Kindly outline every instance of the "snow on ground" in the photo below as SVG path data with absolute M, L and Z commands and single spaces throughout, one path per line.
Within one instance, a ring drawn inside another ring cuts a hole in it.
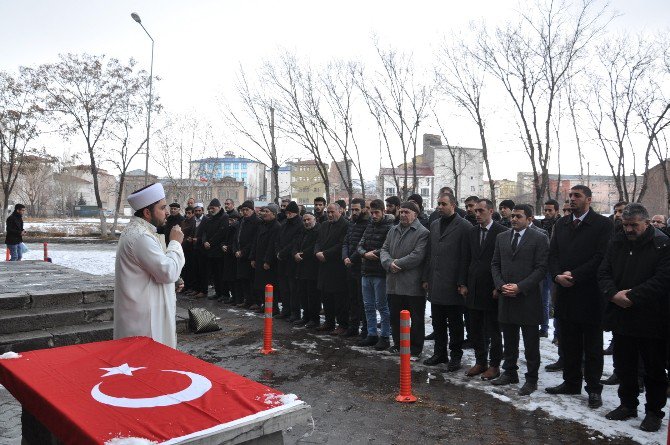
M 562 383 L 562 372 L 546 372 L 543 367 L 557 360 L 557 347 L 551 343 L 554 328 L 550 327 L 550 338 L 541 338 L 541 366 L 539 375 L 538 390 L 528 397 L 518 396 L 517 391 L 524 382 L 524 375 L 526 367 L 522 340 L 520 345 L 519 370 L 520 384 L 499 388 L 477 377 L 473 378 L 466 377 L 465 373 L 475 362 L 473 349 L 465 350 L 462 361 L 463 369 L 453 373 L 447 373 L 445 364 L 435 367 L 423 365 L 422 360 L 432 355 L 434 342 L 426 341 L 423 353 L 420 361 L 412 361 L 412 372 L 424 374 L 428 382 L 435 379 L 436 374 L 441 374 L 446 382 L 482 391 L 519 409 L 533 411 L 539 408 L 553 417 L 578 422 L 595 431 L 593 437 L 627 437 L 641 444 L 665 444 L 668 427 L 668 416 L 666 416 L 659 432 L 649 433 L 641 431 L 639 426 L 644 416 L 644 393 L 639 396 L 638 418 L 621 422 L 606 420 L 605 414 L 619 405 L 616 386 L 605 386 L 602 393 L 603 406 L 595 411 L 587 408 L 587 395 L 585 391 L 579 396 L 551 396 L 545 392 L 545 388 Z M 371 348 L 358 347 L 351 345 L 352 349 L 365 354 L 399 362 L 399 357 L 385 352 L 378 352 Z M 605 356 L 603 379 L 612 374 L 612 356 Z M 315 353 L 312 342 L 291 342 L 309 353 Z M 426 335 L 432 332 L 429 302 L 426 308 Z M 331 343 L 335 338 L 312 333 L 313 336 Z M 606 332 L 604 336 L 604 346 L 608 345 L 611 338 L 611 333 Z M 348 345 L 337 338 L 337 343 L 343 346 Z
M 32 220 L 28 218 L 24 222 L 24 229 L 29 232 L 45 233 L 62 236 L 82 236 L 94 233 L 99 233 L 100 225 L 99 219 L 95 218 L 62 218 L 34 219 Z M 118 221 L 119 226 L 118 229 L 122 229 L 129 221 L 129 218 L 119 218 Z M 107 223 L 110 228 L 114 218 L 107 218 Z
M 48 254 L 54 264 L 56 264 L 96 275 L 106 275 L 114 273 L 114 268 L 116 249 L 116 244 L 57 244 L 53 243 L 48 245 Z M 39 244 L 27 243 L 28 250 L 23 257 L 24 260 L 43 260 L 43 245 Z

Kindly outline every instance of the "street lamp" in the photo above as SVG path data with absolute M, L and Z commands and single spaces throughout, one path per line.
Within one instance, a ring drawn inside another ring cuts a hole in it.
M 150 74 L 148 111 L 147 124 L 146 149 L 146 160 L 145 164 L 144 185 L 148 185 L 148 175 L 149 153 L 150 126 L 151 122 L 152 94 L 153 66 L 154 40 L 148 32 L 142 23 L 140 17 L 137 13 L 133 12 L 131 15 L 132 19 L 138 23 L 142 28 L 150 39 L 152 43 L 151 48 L 151 57 Z

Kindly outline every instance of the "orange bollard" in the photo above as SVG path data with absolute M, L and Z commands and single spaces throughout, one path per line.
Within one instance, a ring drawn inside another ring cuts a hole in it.
M 410 341 L 410 312 L 406 310 L 402 310 L 400 313 L 400 327 L 399 331 L 400 343 L 400 392 L 396 399 L 396 401 L 404 403 L 409 403 L 417 401 L 416 397 L 412 395 L 411 386 Z
M 9 248 L 6 248 L 6 261 L 10 261 L 10 252 Z
M 261 348 L 261 353 L 266 355 L 271 353 L 276 352 L 272 347 L 273 306 L 273 286 L 269 284 L 265 287 L 264 325 L 264 342 L 262 350 Z
M 44 262 L 47 262 L 48 260 L 48 243 L 46 242 L 43 243 L 44 257 Z

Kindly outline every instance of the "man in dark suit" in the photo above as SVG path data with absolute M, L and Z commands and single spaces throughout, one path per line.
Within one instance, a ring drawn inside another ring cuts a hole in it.
M 347 280 L 346 267 L 341 259 L 342 247 L 348 226 L 347 220 L 342 216 L 343 210 L 339 204 L 331 203 L 327 208 L 328 222 L 322 223 L 314 250 L 316 258 L 319 262 L 318 283 L 318 288 L 322 296 L 326 322 L 317 329 L 321 332 L 328 332 L 332 335 L 343 335 L 349 326 L 347 300 Z
M 251 308 L 254 304 L 253 282 L 254 278 L 254 271 L 251 265 L 251 256 L 253 252 L 253 246 L 260 221 L 256 215 L 254 209 L 254 201 L 245 200 L 240 207 L 242 217 L 237 230 L 233 245 L 234 255 L 237 261 L 236 268 L 236 279 L 238 288 L 240 291 L 240 300 L 237 304 L 237 307 L 242 307 Z M 258 310 L 258 305 L 254 308 Z
M 428 290 L 428 299 L 431 303 L 432 321 L 435 334 L 434 355 L 423 362 L 430 366 L 449 362 L 447 369 L 450 373 L 461 368 L 461 359 L 463 354 L 464 326 L 463 317 L 465 301 L 458 291 L 460 269 L 462 260 L 462 240 L 473 226 L 456 213 L 456 200 L 452 194 L 442 194 L 438 200 L 438 209 L 442 216 L 431 224 L 426 256 L 426 265 L 424 275 L 424 289 Z M 447 343 L 450 336 L 450 360 L 447 355 Z
M 498 297 L 491 271 L 491 264 L 494 252 L 496 238 L 498 234 L 508 230 L 503 226 L 492 221 L 492 217 L 494 210 L 494 204 L 489 199 L 480 199 L 472 210 L 476 216 L 478 225 L 472 228 L 463 239 L 464 244 L 462 248 L 463 256 L 459 290 L 460 294 L 465 297 L 466 306 L 470 315 L 470 335 L 474 345 L 476 363 L 465 375 L 471 377 L 481 374 L 483 380 L 490 380 L 499 377 L 499 367 L 502 356 L 502 338 L 498 322 Z
M 602 406 L 600 377 L 603 369 L 603 338 L 601 325 L 603 304 L 597 281 L 597 272 L 613 231 L 612 221 L 590 209 L 592 192 L 587 186 L 577 185 L 571 188 L 569 196 L 572 214 L 559 219 L 554 226 L 550 249 L 550 272 L 557 287 L 557 293 L 555 307 L 555 316 L 560 322 L 560 342 L 564 367 L 563 372 L 563 383 L 555 387 L 545 388 L 549 394 L 581 394 L 582 377 L 586 382 L 586 390 L 589 395 L 588 407 L 595 409 Z M 582 373 L 582 356 L 584 360 L 584 377 Z
M 229 218 L 225 211 L 223 211 L 219 200 L 215 197 L 210 203 L 209 207 L 211 214 L 201 225 L 200 232 L 202 246 L 207 266 L 207 270 L 206 277 L 208 281 L 211 278 L 214 284 L 215 294 L 207 298 L 210 299 L 219 299 L 223 297 L 225 292 L 225 283 L 223 280 L 224 258 L 224 254 L 222 246 L 227 238 L 229 227 Z M 208 282 L 204 282 L 202 287 L 206 291 Z
M 504 340 L 504 354 L 503 373 L 491 383 L 495 385 L 506 385 L 518 382 L 517 363 L 519 352 L 519 329 L 522 332 L 527 366 L 526 381 L 519 391 L 519 395 L 529 395 L 537 389 L 538 373 L 540 362 L 539 339 L 539 326 L 542 321 L 542 303 L 540 289 L 540 283 L 546 274 L 548 259 L 548 239 L 546 235 L 529 227 L 533 212 L 529 205 L 520 204 L 515 206 L 510 216 L 513 231 L 501 233 L 497 236 L 495 249 L 492 261 L 492 274 L 495 286 L 499 293 L 499 321 Z

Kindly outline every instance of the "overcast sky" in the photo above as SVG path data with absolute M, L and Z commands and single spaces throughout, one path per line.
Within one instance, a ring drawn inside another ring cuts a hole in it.
M 428 61 L 443 35 L 453 29 L 464 28 L 470 21 L 483 19 L 492 25 L 516 16 L 516 2 L 508 0 L 459 2 L 435 1 L 236 1 L 196 1 L 154 0 L 148 1 L 0 0 L 0 39 L 3 43 L 0 69 L 11 71 L 22 65 L 35 65 L 56 60 L 59 53 L 79 53 L 104 54 L 126 60 L 131 57 L 148 68 L 150 57 L 150 40 L 129 15 L 136 11 L 156 41 L 154 74 L 161 77 L 159 92 L 166 110 L 177 113 L 190 113 L 222 126 L 218 98 L 232 96 L 231 86 L 240 63 L 251 72 L 265 59 L 272 58 L 280 47 L 293 50 L 316 65 L 335 58 L 355 59 L 370 65 L 375 63 L 371 35 L 377 35 L 382 43 L 413 52 L 418 62 Z M 504 123 L 499 111 L 491 116 L 488 129 L 495 178 L 514 178 L 517 170 L 530 171 L 530 165 L 519 145 L 515 129 Z M 622 15 L 612 25 L 611 30 L 645 31 L 653 32 L 667 28 L 670 17 L 670 0 L 613 0 L 610 5 Z M 447 124 L 451 144 L 480 146 L 476 127 L 455 118 Z M 380 166 L 375 127 L 370 123 L 366 130 L 364 160 L 366 177 L 372 178 Z M 563 173 L 578 173 L 570 141 L 563 141 L 562 165 Z M 605 166 L 597 152 L 589 156 L 592 172 L 605 173 Z M 435 132 L 436 128 L 422 128 L 422 132 Z M 221 144 L 224 148 L 228 142 L 222 139 Z M 138 159 L 136 167 L 144 166 Z

